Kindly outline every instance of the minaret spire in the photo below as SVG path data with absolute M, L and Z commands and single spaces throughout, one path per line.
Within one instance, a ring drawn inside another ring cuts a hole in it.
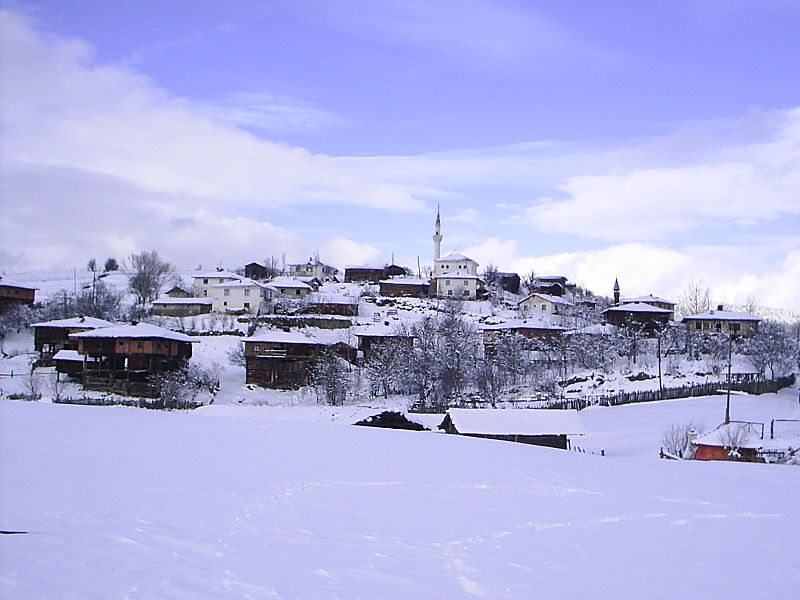
M 437 213 L 433 237 L 434 247 L 434 260 L 438 260 L 440 257 L 441 246 L 441 242 L 443 238 L 441 231 L 440 208 L 437 203 Z

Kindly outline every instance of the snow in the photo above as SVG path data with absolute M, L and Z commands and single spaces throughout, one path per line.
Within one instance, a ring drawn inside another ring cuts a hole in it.
M 53 355 L 53 360 L 72 361 L 79 362 L 83 362 L 83 356 L 79 354 L 76 350 L 71 350 L 61 349 Z
M 460 434 L 515 435 L 559 435 L 563 434 L 576 435 L 584 435 L 584 429 L 576 410 L 534 410 L 530 409 L 508 410 L 486 409 L 458 409 L 450 408 L 447 413 Z
M 295 344 L 309 344 L 316 345 L 321 343 L 313 337 L 298 331 L 266 330 L 258 333 L 250 337 L 245 338 L 241 341 L 250 342 L 278 343 Z
M 32 324 L 31 327 L 39 327 L 62 328 L 68 329 L 73 328 L 91 328 L 95 329 L 113 327 L 115 324 L 105 320 L 92 317 L 72 317 L 74 318 L 60 319 Z
M 201 298 L 193 297 L 183 298 L 161 297 L 154 301 L 153 300 L 153 305 L 210 305 L 214 302 L 212 298 Z
M 225 598 L 555 598 L 761 598 L 796 598 L 800 572 L 794 551 L 800 516 L 796 503 L 800 469 L 762 465 L 619 459 L 511 443 L 429 433 L 354 427 L 338 422 L 290 421 L 274 415 L 295 410 L 210 408 L 187 413 L 0 401 L 1 529 L 30 533 L 2 536 L 0 547 L 0 595 L 7 598 Z
M 718 320 L 725 321 L 729 320 L 734 321 L 760 321 L 760 318 L 748 313 L 743 312 L 720 310 L 711 310 L 706 312 L 684 317 L 684 320 Z
M 670 310 L 643 303 L 631 303 L 623 305 L 611 307 L 602 312 L 634 312 L 657 313 L 673 313 Z
M 158 338 L 191 343 L 198 343 L 198 339 L 176 332 L 172 331 L 153 325 L 145 323 L 138 323 L 135 325 L 124 325 L 71 334 L 70 337 L 79 338 Z

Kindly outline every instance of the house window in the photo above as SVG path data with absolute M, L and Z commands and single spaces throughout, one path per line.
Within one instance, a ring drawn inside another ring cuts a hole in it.
M 246 288 L 244 291 L 244 296 L 250 296 L 250 292 L 251 292 L 250 288 Z
M 225 288 L 223 294 L 225 296 L 230 296 L 230 289 Z

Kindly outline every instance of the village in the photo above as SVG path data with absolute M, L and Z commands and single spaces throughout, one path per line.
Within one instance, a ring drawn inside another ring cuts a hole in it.
M 29 399 L 55 393 L 55 402 L 193 408 L 216 401 L 292 404 L 311 397 L 317 405 L 342 406 L 384 401 L 383 410 L 360 416 L 362 424 L 395 428 L 426 429 L 568 449 L 580 446 L 582 409 L 725 393 L 726 409 L 717 426 L 705 431 L 678 422 L 663 434 L 658 451 L 662 458 L 797 462 L 797 422 L 778 414 L 763 422 L 731 418 L 730 394 L 775 392 L 795 384 L 799 345 L 790 328 L 741 310 L 712 305 L 708 290 L 690 289 L 678 314 L 676 301 L 652 294 L 624 297 L 619 280 L 611 283 L 608 297 L 582 288 L 563 275 L 506 273 L 458 253 L 442 254 L 442 219 L 438 212 L 433 229 L 432 266 L 424 272 L 395 264 L 346 266 L 343 272 L 314 255 L 306 263 L 290 264 L 273 259 L 248 263 L 232 270 L 190 271 L 161 280 L 166 289 L 135 290 L 137 301 L 127 323 L 114 319 L 119 313 L 102 307 L 109 277 L 126 283 L 118 269 L 105 270 L 83 286 L 91 302 L 81 310 L 65 290 L 51 290 L 45 311 L 35 287 L 0 279 L 0 291 L 6 321 L 32 333 L 32 353 L 19 351 L 3 368 L 26 376 Z M 235 376 L 222 366 L 225 362 L 243 369 Z M 224 341 L 224 357 L 219 348 L 211 340 Z M 37 322 L 35 315 L 55 317 Z M 52 383 L 41 383 L 48 372 Z M 5 337 L 15 328 L 5 325 Z

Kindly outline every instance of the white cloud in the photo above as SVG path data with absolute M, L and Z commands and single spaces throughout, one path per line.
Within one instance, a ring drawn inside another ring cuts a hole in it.
M 699 164 L 658 168 L 641 168 L 634 166 L 625 172 L 571 176 L 558 186 L 566 198 L 545 197 L 527 208 L 521 217 L 543 231 L 572 234 L 588 238 L 619 241 L 643 241 L 662 240 L 672 235 L 681 235 L 733 226 L 748 226 L 774 220 L 780 217 L 800 215 L 797 191 L 800 187 L 800 110 L 785 112 L 785 118 L 770 140 L 755 144 L 717 148 L 714 154 Z
M 0 75 L 4 96 L 0 114 L 2 129 L 2 159 L 8 169 L 21 164 L 71 168 L 118 177 L 142 188 L 173 195 L 186 207 L 223 208 L 305 203 L 330 202 L 396 211 L 421 210 L 426 204 L 407 193 L 372 183 L 342 170 L 328 157 L 266 141 L 239 129 L 211 121 L 199 107 L 168 94 L 137 73 L 93 63 L 91 48 L 81 41 L 44 41 L 23 17 L 3 11 Z

